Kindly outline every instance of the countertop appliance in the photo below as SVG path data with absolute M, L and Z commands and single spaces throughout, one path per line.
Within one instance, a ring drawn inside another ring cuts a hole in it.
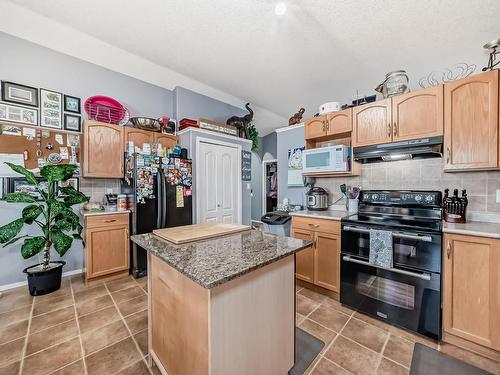
M 358 214 L 341 219 L 341 271 L 340 302 L 380 319 L 416 332 L 434 339 L 441 338 L 441 256 L 442 234 L 442 202 L 441 191 L 376 191 L 361 191 Z M 382 268 L 372 265 L 369 260 L 370 250 L 370 230 L 384 230 L 392 233 L 393 261 L 393 268 Z
M 331 146 L 303 150 L 302 154 L 302 173 L 327 172 L 343 172 L 350 171 L 351 167 L 352 153 L 352 148 L 344 145 L 335 145 Z
M 126 178 L 122 183 L 122 193 L 130 194 L 134 198 L 130 203 L 131 217 L 131 234 L 142 234 L 151 232 L 155 229 L 172 227 L 192 224 L 192 165 L 191 160 L 171 157 L 167 158 L 154 157 L 149 155 L 142 155 L 136 153 L 126 159 Z M 131 242 L 131 267 L 133 276 L 137 278 L 147 275 L 147 261 L 146 250 Z
M 264 231 L 281 236 L 290 236 L 291 218 L 287 211 L 272 211 L 274 212 L 269 212 L 262 216 L 261 220 L 264 224 Z
M 308 210 L 328 210 L 328 194 L 326 190 L 320 187 L 313 187 L 306 193 L 307 207 Z

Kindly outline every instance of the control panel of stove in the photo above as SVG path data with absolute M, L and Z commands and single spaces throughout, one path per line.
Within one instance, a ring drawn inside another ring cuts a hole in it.
M 367 191 L 363 191 L 361 195 L 361 201 L 368 204 L 373 203 L 399 205 L 404 205 L 435 206 L 441 204 L 441 193 L 436 191 Z

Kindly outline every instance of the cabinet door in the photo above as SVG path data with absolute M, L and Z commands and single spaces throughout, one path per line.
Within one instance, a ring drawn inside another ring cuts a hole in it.
M 312 283 L 314 282 L 314 250 L 312 246 L 308 248 L 300 251 L 295 254 L 296 268 L 296 277 L 302 280 Z M 295 229 L 295 227 L 292 231 L 292 237 L 304 240 L 310 241 L 314 239 L 314 232 L 300 229 Z
M 158 133 L 154 133 L 154 144 L 159 143 L 163 146 L 161 147 L 168 149 L 172 149 L 178 142 L 177 137 L 173 135 Z
M 133 142 L 135 147 L 143 148 L 143 144 L 146 143 L 150 144 L 152 148 L 154 141 L 154 135 L 153 137 L 154 132 L 144 130 L 140 129 L 125 127 L 125 150 L 128 146 L 128 142 L 131 141 Z
M 444 269 L 443 324 L 445 332 L 496 350 L 500 350 L 500 300 L 499 296 L 500 276 L 500 240 L 468 236 L 445 234 L 444 239 L 443 263 Z
M 444 84 L 445 129 L 444 135 L 445 170 L 462 169 L 476 169 L 498 167 L 498 70 L 496 70 Z
M 117 178 L 123 177 L 124 171 L 123 134 L 123 128 L 119 126 L 115 125 L 106 124 L 94 121 L 85 121 L 84 125 L 83 164 L 83 173 L 84 177 L 94 177 Z
M 338 112 L 332 113 L 327 115 L 327 135 L 332 135 L 344 133 L 352 131 L 352 108 L 351 108 Z
M 426 137 L 443 136 L 443 124 L 444 120 L 443 107 L 443 85 L 436 86 L 402 95 L 392 97 L 393 141 L 398 141 L 416 139 Z
M 384 143 L 388 143 L 392 141 L 391 108 L 391 98 L 353 108 L 353 147 L 372 145 Z
M 308 120 L 306 120 L 304 125 L 305 131 L 305 139 L 312 139 L 322 137 L 326 135 L 326 116 L 319 116 Z
M 86 256 L 87 278 L 91 278 L 110 274 L 129 269 L 129 236 L 128 225 L 122 226 L 105 226 L 87 229 L 86 232 Z
M 315 240 L 314 259 L 314 283 L 317 285 L 336 292 L 339 292 L 340 278 L 340 237 L 329 233 L 317 232 Z

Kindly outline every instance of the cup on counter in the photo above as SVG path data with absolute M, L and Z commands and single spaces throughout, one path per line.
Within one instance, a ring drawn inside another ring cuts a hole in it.
M 349 213 L 357 213 L 358 211 L 359 203 L 359 199 L 348 199 L 347 202 L 347 209 Z

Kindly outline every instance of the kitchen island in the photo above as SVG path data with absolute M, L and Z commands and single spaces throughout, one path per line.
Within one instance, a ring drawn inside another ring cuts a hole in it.
M 148 251 L 149 313 L 149 353 L 162 372 L 169 375 L 202 374 L 286 374 L 294 364 L 295 296 L 295 253 L 311 245 L 311 242 L 249 230 L 244 232 L 177 245 L 150 234 L 131 236 L 132 240 Z

